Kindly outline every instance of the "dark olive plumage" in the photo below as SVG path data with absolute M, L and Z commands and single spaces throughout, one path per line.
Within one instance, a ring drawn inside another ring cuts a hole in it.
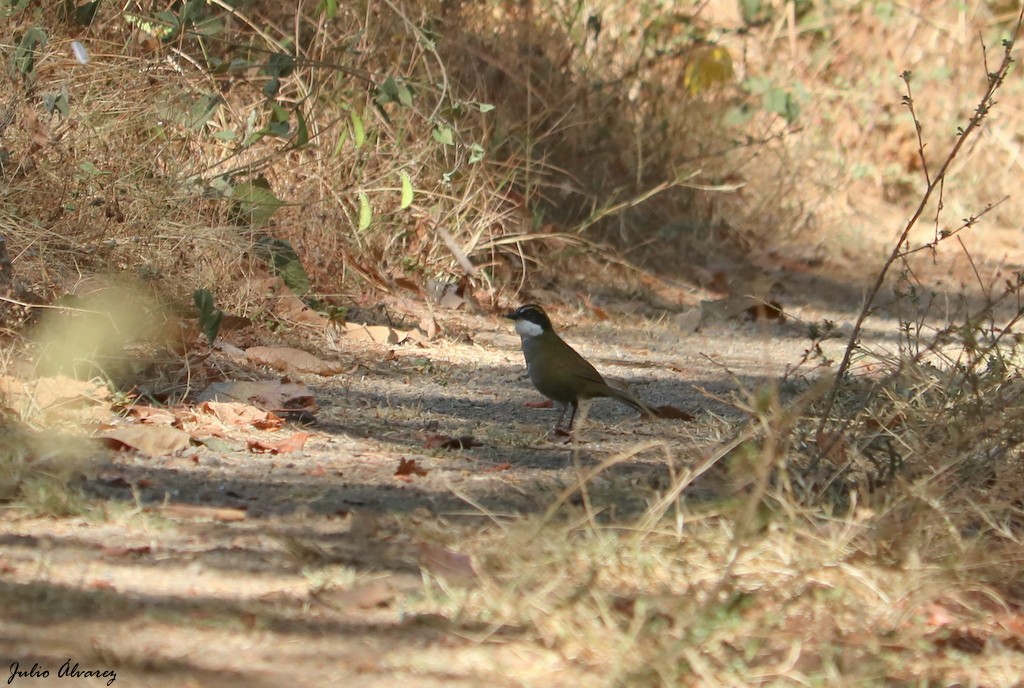
M 524 356 L 531 381 L 537 390 L 549 399 L 563 405 L 562 418 L 568 408 L 572 409 L 569 424 L 571 430 L 580 400 L 601 397 L 613 398 L 636 409 L 646 416 L 656 415 L 648 406 L 631 394 L 608 385 L 598 371 L 555 332 L 550 320 L 542 307 L 529 303 L 505 315 L 516 322 L 516 332 L 520 334 Z

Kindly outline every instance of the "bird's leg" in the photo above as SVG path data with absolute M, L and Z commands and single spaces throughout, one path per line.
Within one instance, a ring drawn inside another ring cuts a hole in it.
M 569 404 L 560 404 L 560 415 L 555 425 L 556 430 L 560 428 L 565 417 L 567 411 L 569 407 Z
M 570 402 L 572 411 L 567 429 L 571 431 L 578 408 L 578 402 L 574 401 Z

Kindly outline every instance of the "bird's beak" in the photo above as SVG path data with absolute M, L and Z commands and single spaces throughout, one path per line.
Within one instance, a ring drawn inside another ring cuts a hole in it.
M 506 313 L 504 317 L 514 320 L 516 319 L 516 313 L 517 312 L 514 311 Z

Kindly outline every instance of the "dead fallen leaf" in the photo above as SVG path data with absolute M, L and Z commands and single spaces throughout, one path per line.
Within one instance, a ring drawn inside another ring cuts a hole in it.
M 250 403 L 262 409 L 272 411 L 295 411 L 300 410 L 317 411 L 317 406 L 313 393 L 304 385 L 300 383 L 269 381 L 243 381 L 229 382 L 212 383 L 199 396 L 199 401 L 229 401 Z
M 423 317 L 419 322 L 419 326 L 423 331 L 427 340 L 432 340 L 436 338 L 439 328 L 437 321 L 433 316 L 428 314 Z
M 550 399 L 546 399 L 542 401 L 532 401 L 524 402 L 523 406 L 526 408 L 553 408 L 553 403 Z
M 284 423 L 283 419 L 268 411 L 263 410 L 247 403 L 229 402 L 205 401 L 195 407 L 198 412 L 211 415 L 225 425 L 235 427 L 254 426 L 261 429 L 276 429 Z
M 141 423 L 149 425 L 169 426 L 178 425 L 180 422 L 176 415 L 171 411 L 167 409 L 144 405 L 135 405 L 128 409 L 128 415 L 137 418 Z
M 444 435 L 428 435 L 424 442 L 424 447 L 428 449 L 446 449 L 450 450 L 463 449 L 469 449 L 483 445 L 479 442 L 471 436 L 463 436 L 455 437 Z
M 729 294 L 731 290 L 730 287 L 730 282 L 727 273 L 721 269 L 712 274 L 709 282 L 707 283 L 706 288 L 709 291 L 724 294 Z
M 268 277 L 257 284 L 256 289 L 263 293 L 269 303 L 270 310 L 280 319 L 291 323 L 323 329 L 330 325 L 330 319 L 324 314 L 310 308 L 288 288 L 280 277 Z
M 423 476 L 427 476 L 427 470 L 419 467 L 414 459 L 406 459 L 400 458 L 400 463 L 394 474 L 395 477 L 407 479 L 414 475 Z
M 256 346 L 246 349 L 246 356 L 251 362 L 261 365 L 266 365 L 285 372 L 300 373 L 310 373 L 325 376 L 332 376 L 344 371 L 345 366 L 339 362 L 325 361 L 305 351 L 293 348 L 283 347 Z
M 188 447 L 190 443 L 190 437 L 188 433 L 173 427 L 140 425 L 131 427 L 120 428 L 102 433 L 100 440 L 115 449 L 130 448 L 152 457 L 166 456 L 182 450 Z
M 420 565 L 435 576 L 453 584 L 466 586 L 477 582 L 478 576 L 470 556 L 450 550 L 446 548 L 423 543 L 418 543 Z
M 512 468 L 512 464 L 508 462 L 504 462 L 496 465 L 484 470 L 485 473 L 501 472 L 509 470 Z
M 101 551 L 104 556 L 119 557 L 124 557 L 130 555 L 149 554 L 152 550 L 151 546 L 146 545 L 132 547 L 122 546 L 102 546 Z
M 30 381 L 23 381 L 6 375 L 0 377 L 0 392 L 12 406 L 18 407 L 20 399 L 27 399 L 35 409 L 44 411 L 56 406 L 78 406 L 107 403 L 110 393 L 106 386 L 94 381 L 76 379 L 61 375 L 40 378 Z
M 822 452 L 822 457 L 837 466 L 843 466 L 847 464 L 849 447 L 847 442 L 842 433 L 820 431 L 815 434 L 815 442 L 819 452 Z
M 247 445 L 250 452 L 257 453 L 283 454 L 301 451 L 310 434 L 300 432 L 277 442 L 268 442 L 260 440 L 248 440 Z
M 774 320 L 780 323 L 784 323 L 786 319 L 781 304 L 777 301 L 760 302 L 752 305 L 745 310 L 745 312 L 748 318 L 755 321 L 766 320 Z
M 695 420 L 695 415 L 671 405 L 662 405 L 653 408 L 658 418 L 665 419 L 673 419 L 687 421 L 691 421 Z
M 590 302 L 591 301 L 585 297 L 585 304 L 599 321 L 606 321 L 610 319 L 610 317 L 604 309 Z
M 333 609 L 339 610 L 355 608 L 364 609 L 386 606 L 395 599 L 396 595 L 391 585 L 382 580 L 376 580 L 344 590 L 336 589 L 327 589 L 314 592 L 312 596 L 315 600 Z
M 245 509 L 200 506 L 187 504 L 166 504 L 144 510 L 159 513 L 165 517 L 174 518 L 212 520 L 222 522 L 234 522 L 246 520 L 246 513 Z
M 734 296 L 715 300 L 706 300 L 701 302 L 701 323 L 707 323 L 717 321 L 744 319 L 763 320 L 776 320 L 781 323 L 785 321 L 785 316 L 781 305 L 776 301 L 768 301 L 752 296 Z
M 368 325 L 353 323 L 345 323 L 341 328 L 342 333 L 348 338 L 384 345 L 392 345 L 400 343 L 407 338 L 407 334 L 385 325 Z

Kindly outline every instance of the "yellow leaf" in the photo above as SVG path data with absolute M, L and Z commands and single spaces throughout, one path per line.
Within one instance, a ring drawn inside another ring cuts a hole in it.
M 733 79 L 734 75 L 733 65 L 731 56 L 727 49 L 721 46 L 705 46 L 697 49 L 692 53 L 691 58 L 684 70 L 683 79 L 684 85 L 692 95 L 708 91 L 719 85 L 727 83 Z

